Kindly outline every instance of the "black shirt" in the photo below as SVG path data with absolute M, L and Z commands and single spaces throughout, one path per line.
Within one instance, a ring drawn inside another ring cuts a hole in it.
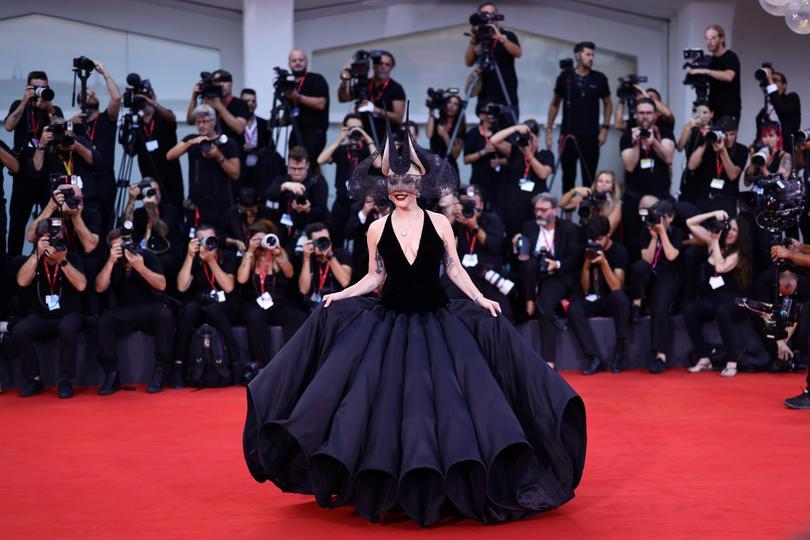
M 209 265 L 205 263 L 197 256 L 193 261 L 191 271 L 192 280 L 187 293 L 192 299 L 196 299 L 203 295 L 207 295 L 213 290 L 221 291 L 222 289 L 216 281 L 214 274 Z M 239 265 L 236 256 L 229 250 L 219 250 L 218 259 L 220 266 L 225 273 L 235 275 Z
M 246 122 L 250 115 L 247 103 L 241 99 L 230 95 L 230 99 L 223 99 L 223 103 L 226 103 L 225 107 L 234 117 L 243 118 Z M 225 121 L 219 118 L 220 133 L 227 135 L 229 139 L 235 140 L 237 145 L 237 151 L 240 156 L 244 143 L 244 137 L 235 133 Z
M 604 98 L 610 96 L 609 84 L 605 75 L 599 71 L 591 70 L 587 75 L 581 76 L 576 73 L 561 73 L 557 78 L 554 89 L 555 95 L 561 98 L 561 106 L 563 111 L 561 132 L 579 135 L 598 135 L 599 125 L 600 101 Z M 570 107 L 571 113 L 569 118 L 569 108 L 566 103 L 569 85 L 571 101 Z
M 736 198 L 739 193 L 739 175 L 736 180 L 731 181 L 712 145 L 708 144 L 704 151 L 703 158 L 697 172 L 699 195 L 706 196 L 713 196 L 722 195 Z M 736 143 L 727 150 L 732 162 L 741 169 L 740 176 L 745 168 L 748 157 L 748 150 L 743 144 Z M 722 186 L 711 185 L 715 179 L 723 179 Z
M 41 135 L 42 129 L 50 124 L 48 112 L 32 106 L 33 100 L 29 100 L 18 123 L 14 131 L 14 149 L 19 153 L 28 152 L 32 153 L 36 145 L 30 144 L 32 140 L 37 138 Z M 15 100 L 12 104 L 9 110 L 8 115 L 12 114 L 20 104 L 22 100 Z M 63 112 L 59 107 L 54 106 L 55 112 L 57 117 L 63 118 Z
M 297 123 L 302 132 L 309 132 L 319 130 L 327 130 L 329 122 L 329 88 L 327 82 L 323 76 L 317 73 L 310 72 L 305 75 L 303 80 L 298 89 L 299 94 L 303 96 L 318 98 L 326 98 L 326 105 L 323 110 L 319 110 L 300 105 L 294 105 L 298 110 Z M 318 156 L 310 156 L 313 160 Z
M 310 291 L 306 295 L 309 300 L 314 293 L 321 296 L 343 290 L 343 288 L 337 280 L 329 267 L 329 263 L 323 264 L 319 263 L 316 255 L 312 254 L 310 259 L 311 281 Z M 333 250 L 334 257 L 338 260 L 341 265 L 351 265 L 351 256 L 348 251 L 339 248 Z M 323 279 L 323 288 L 319 285 Z
M 143 206 L 134 210 L 132 219 L 134 227 L 133 237 L 134 241 L 139 242 L 142 248 L 147 248 L 157 252 L 165 247 L 159 239 L 154 230 L 151 233 L 150 238 L 146 244 L 141 243 L 146 233 L 146 229 L 148 221 L 148 214 Z M 169 231 L 165 239 L 174 247 L 176 243 L 182 243 L 183 236 L 180 232 L 180 214 L 178 209 L 174 206 L 161 201 L 158 207 L 158 214 L 160 218 L 166 225 Z
M 406 101 L 406 95 L 402 86 L 393 79 L 389 78 L 379 86 L 375 86 L 373 80 L 369 82 L 369 101 L 373 102 L 376 106 L 389 112 L 393 112 L 393 101 Z M 381 143 L 385 136 L 386 130 L 386 122 L 383 114 L 380 114 L 375 117 L 374 124 L 376 131 L 377 140 Z M 369 135 L 373 137 L 369 121 L 370 113 L 361 113 L 364 129 Z M 393 121 L 390 122 L 392 129 L 399 127 L 400 125 Z
M 515 57 L 508 52 L 504 44 L 499 41 L 497 41 L 494 50 L 494 57 L 503 78 L 503 82 L 513 106 L 518 106 L 518 81 L 515 68 Z M 479 100 L 486 99 L 505 105 L 507 103 L 496 72 L 493 70 L 484 72 L 481 77 L 482 85 L 478 98 Z M 501 29 L 501 34 L 505 36 L 508 40 L 519 46 L 519 40 L 515 33 L 508 30 Z
M 225 173 L 216 159 L 203 157 L 199 144 L 194 144 L 188 149 L 189 173 L 189 198 L 196 206 L 200 213 L 199 223 L 206 223 L 212 225 L 218 225 L 227 209 L 231 206 L 232 191 L 231 186 L 232 181 Z M 229 159 L 240 156 L 237 144 L 230 136 L 228 141 L 218 147 L 225 159 Z M 186 141 L 196 138 L 198 134 L 190 134 L 182 140 Z
M 81 213 L 82 220 L 89 232 L 99 236 L 99 245 L 103 245 L 105 240 L 101 232 L 102 226 L 102 219 L 99 209 L 94 205 L 84 207 Z M 93 253 L 86 253 L 75 231 L 72 219 L 65 218 L 63 221 L 65 229 L 65 241 L 70 250 L 78 253 L 84 256 L 89 256 Z
M 309 213 L 300 213 L 293 210 L 292 206 L 295 196 L 289 191 L 281 191 L 281 186 L 284 182 L 291 181 L 289 174 L 275 179 L 265 195 L 268 200 L 268 205 L 273 211 L 274 221 L 282 234 L 291 239 L 296 239 L 309 223 L 318 222 L 327 223 L 329 218 L 329 212 L 327 207 L 328 191 L 328 186 L 325 179 L 321 175 L 314 176 L 310 175 L 303 182 L 306 188 L 305 195 L 311 206 Z M 285 215 L 292 220 L 292 225 L 290 225 Z M 284 247 L 293 247 L 288 245 Z
M 227 210 L 222 220 L 222 229 L 226 237 L 234 239 L 241 240 L 247 244 L 251 236 L 249 232 L 246 216 L 239 211 L 239 205 L 235 204 Z M 272 220 L 273 214 L 271 210 L 265 206 L 257 206 L 255 220 Z
M 547 183 L 536 175 L 531 166 L 527 164 L 518 146 L 512 144 L 506 178 L 499 188 L 497 197 L 499 206 L 499 211 L 503 218 L 506 228 L 507 236 L 510 237 L 519 232 L 524 222 L 533 219 L 533 209 L 531 200 L 535 195 L 547 191 Z M 535 153 L 536 159 L 542 164 L 554 168 L 554 157 L 551 151 L 543 149 Z
M 482 192 L 482 196 L 485 201 L 496 202 L 496 187 L 502 172 L 491 167 L 490 163 L 492 159 L 499 157 L 496 152 L 483 155 L 478 161 L 471 164 L 471 170 L 470 183 L 479 186 Z M 476 153 L 484 148 L 489 138 L 484 136 L 482 126 L 479 125 L 467 131 L 464 140 L 464 156 Z
M 93 166 L 89 164 L 75 151 L 58 151 L 54 148 L 45 149 L 42 169 L 36 175 L 48 181 L 53 176 L 75 175 L 81 178 L 81 185 L 82 193 L 85 199 L 94 199 L 97 194 L 93 172 Z M 91 148 L 89 141 L 84 137 L 76 136 L 74 140 L 87 148 Z M 98 152 L 91 149 L 94 163 L 100 159 Z M 33 153 L 29 158 L 33 171 Z
M 143 137 L 137 136 L 135 145 L 141 177 L 151 177 L 156 178 L 163 188 L 163 196 L 171 203 L 179 206 L 182 201 L 182 174 L 179 160 L 166 160 L 166 153 L 177 144 L 177 123 L 164 118 L 155 112 L 149 122 L 142 122 L 141 130 Z M 173 193 L 171 188 L 180 185 L 180 193 Z M 153 148 L 155 140 L 158 146 L 151 151 L 147 148 Z
M 63 267 L 47 265 L 47 271 L 45 265 L 46 258 L 42 257 L 38 262 L 35 276 L 31 284 L 25 289 L 31 296 L 31 311 L 49 319 L 58 318 L 70 313 L 81 313 L 82 309 L 81 293 L 77 291 L 65 276 Z M 81 258 L 78 253 L 68 250 L 66 260 L 80 272 L 84 274 L 84 268 Z M 52 294 L 59 295 L 59 309 L 49 310 L 45 297 Z
M 613 241 L 609 249 L 603 251 L 603 255 L 606 259 L 610 267 L 613 271 L 622 270 L 626 273 L 629 265 L 629 256 L 626 248 L 620 243 Z M 596 292 L 601 295 L 606 295 L 610 293 L 610 289 L 606 281 L 599 265 L 591 265 L 592 272 L 591 291 Z M 594 275 L 597 279 L 594 283 Z
M 652 147 L 647 153 L 640 145 L 639 152 L 639 159 L 634 170 L 630 172 L 625 171 L 625 182 L 627 189 L 638 195 L 652 194 L 659 198 L 664 198 L 670 196 L 671 177 L 670 166 L 662 160 Z M 621 151 L 633 147 L 632 136 L 631 132 L 626 132 L 621 136 L 620 145 Z M 661 133 L 661 139 L 673 139 L 672 133 L 666 128 L 659 128 Z
M 86 136 L 93 149 L 98 152 L 98 158 L 93 165 L 93 170 L 96 175 L 107 175 L 114 174 L 115 151 L 117 128 L 117 121 L 110 119 L 107 109 L 98 115 L 94 121 L 88 123 L 86 127 Z
M 731 82 L 720 81 L 709 77 L 709 106 L 714 112 L 715 119 L 724 116 L 733 117 L 739 120 L 741 109 L 740 70 L 740 62 L 738 56 L 732 50 L 728 50 L 720 56 L 712 56 L 708 69 L 720 71 L 733 70 L 735 75 Z
M 463 256 L 470 254 L 476 254 L 478 262 L 478 266 L 487 269 L 500 267 L 502 262 L 502 249 L 505 232 L 505 225 L 498 214 L 491 212 L 482 212 L 478 217 L 478 227 L 486 232 L 486 241 L 483 245 L 478 241 L 477 237 L 468 227 L 457 221 L 453 225 L 454 232 L 457 239 L 457 249 L 459 260 L 463 262 Z
M 158 291 L 152 288 L 142 276 L 133 268 L 126 269 L 123 263 L 119 261 L 112 270 L 109 289 L 117 302 L 118 307 L 126 307 L 150 304 L 156 301 Z M 165 273 L 156 255 L 148 252 L 141 252 L 145 265 L 149 270 L 161 274 Z
M 356 149 L 353 151 L 349 145 L 342 145 L 337 148 L 332 156 L 332 162 L 336 165 L 334 185 L 336 196 L 336 200 L 347 204 L 350 200 L 347 186 L 353 171 L 361 161 L 370 155 L 369 148 L 365 143 L 361 141 Z
M 656 273 L 662 273 L 673 274 L 679 272 L 680 262 L 680 255 L 673 261 L 668 260 L 663 250 L 660 238 L 656 241 L 656 250 L 653 256 L 653 260 L 652 265 Z M 679 251 L 681 250 L 683 241 L 685 237 L 684 231 L 680 227 L 672 226 L 667 231 L 667 237 L 674 248 Z M 649 228 L 645 226 L 641 229 L 640 238 L 640 245 L 642 249 L 646 249 L 649 245 L 651 240 L 651 236 Z

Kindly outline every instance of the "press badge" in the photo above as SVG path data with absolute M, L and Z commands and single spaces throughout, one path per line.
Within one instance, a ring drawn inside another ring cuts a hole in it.
M 719 288 L 724 286 L 725 283 L 723 277 L 718 275 L 719 276 L 714 276 L 710 277 L 709 282 L 709 283 L 713 290 L 715 290 Z
M 159 145 L 159 144 L 157 140 L 149 140 L 151 141 L 146 141 L 145 147 L 148 152 L 152 152 L 158 149 Z
M 292 117 L 296 118 L 297 117 L 299 116 L 300 112 L 300 108 L 298 107 L 294 107 L 292 110 Z
M 211 298 L 216 300 L 216 301 L 221 303 L 226 301 L 226 297 L 225 292 L 221 290 L 217 291 L 218 290 L 212 290 L 210 293 Z
M 648 169 L 650 170 L 654 168 L 654 162 L 652 158 L 644 158 L 640 160 L 640 168 L 645 170 Z
M 269 292 L 265 292 L 257 298 L 256 302 L 262 309 L 266 310 L 273 306 L 274 304 L 272 297 Z
M 288 213 L 284 213 L 281 218 L 280 221 L 281 224 L 288 227 L 293 227 L 293 221 L 291 217 Z
M 585 296 L 585 300 L 589 301 L 590 302 L 595 302 L 599 299 L 598 295 L 592 293 Z
M 245 165 L 248 167 L 254 167 L 258 161 L 258 157 L 254 154 L 249 154 L 246 156 Z
M 49 311 L 54 311 L 60 309 L 59 295 L 54 294 L 45 296 L 45 301 Z
M 322 297 L 320 294 L 316 292 L 311 295 L 310 300 L 315 303 L 321 303 L 322 301 Z
M 533 192 L 535 187 L 535 182 L 526 178 L 522 178 L 519 182 L 520 190 L 527 192 Z
M 473 253 L 464 254 L 462 260 L 462 265 L 465 267 L 474 267 L 478 265 L 478 259 L 477 254 Z
M 719 178 L 715 178 L 711 180 L 710 186 L 712 189 L 716 189 L 719 190 L 723 189 L 724 184 L 724 180 Z

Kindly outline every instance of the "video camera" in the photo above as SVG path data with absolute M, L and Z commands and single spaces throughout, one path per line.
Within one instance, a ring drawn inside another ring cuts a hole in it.
M 761 228 L 773 233 L 781 233 L 789 228 L 797 225 L 805 206 L 805 188 L 804 183 L 801 179 L 793 177 L 784 180 L 780 175 L 776 174 L 754 178 L 754 185 L 751 190 L 740 194 L 741 210 L 753 212 L 756 224 Z
M 280 67 L 275 67 L 272 69 L 276 72 L 276 77 L 273 83 L 275 93 L 277 97 L 283 97 L 284 94 L 294 89 L 297 83 L 297 76 L 289 71 Z
M 430 110 L 439 110 L 441 115 L 446 113 L 446 104 L 450 97 L 454 96 L 458 96 L 460 92 L 459 88 L 453 87 L 445 89 L 433 89 L 432 87 L 427 89 L 427 94 L 426 107 Z
M 73 58 L 72 62 L 72 66 L 74 71 L 84 71 L 91 72 L 96 69 L 95 62 L 91 59 L 85 56 L 82 56 Z
M 350 90 L 358 104 L 369 99 L 369 74 L 372 63 L 378 64 L 383 54 L 383 50 L 374 50 L 368 51 L 360 49 L 354 53 L 349 69 L 350 75 Z
M 67 247 L 64 239 L 60 235 L 64 228 L 62 218 L 48 218 L 48 241 L 49 245 L 58 251 L 66 251 Z
M 687 74 L 684 79 L 683 84 L 692 86 L 696 93 L 696 98 L 693 103 L 695 106 L 708 104 L 709 80 L 709 76 L 703 75 Z M 705 56 L 702 49 L 684 49 L 683 54 L 685 61 L 683 65 L 683 69 L 696 69 L 700 68 L 707 69 L 711 62 L 711 58 Z
M 200 96 L 204 98 L 222 98 L 222 87 L 214 82 L 212 72 L 200 72 Z
M 611 196 L 609 192 L 601 192 L 591 191 L 580 203 L 578 210 L 578 214 L 580 218 L 580 221 L 586 221 L 590 217 L 593 210 L 600 208 L 607 202 L 610 200 Z
M 616 93 L 618 99 L 630 102 L 634 102 L 639 92 L 635 86 L 641 83 L 645 83 L 648 81 L 648 77 L 634 74 L 630 74 L 625 77 L 619 77 L 618 80 L 619 84 Z
M 504 14 L 494 13 L 481 11 L 472 14 L 469 18 L 470 25 L 473 26 L 473 32 L 479 44 L 483 41 L 490 40 L 494 37 L 495 30 L 490 26 L 496 22 L 504 20 Z
M 138 97 L 147 97 L 151 98 L 154 94 L 154 92 L 149 79 L 142 79 L 138 73 L 131 73 L 126 76 L 126 81 L 129 86 L 125 90 L 123 96 L 123 106 L 129 108 L 133 112 L 144 109 L 145 101 Z
M 787 338 L 787 328 L 791 326 L 797 322 L 801 311 L 801 306 L 793 298 L 777 295 L 775 303 L 768 303 L 755 300 L 744 297 L 739 297 L 735 299 L 735 305 L 742 307 L 756 314 L 763 320 L 766 338 L 775 340 L 779 340 Z

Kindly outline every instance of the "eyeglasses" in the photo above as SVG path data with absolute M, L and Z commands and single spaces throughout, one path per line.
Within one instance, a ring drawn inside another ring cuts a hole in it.
M 289 171 L 304 171 L 308 169 L 309 168 L 305 166 L 299 167 L 295 167 L 289 166 L 287 167 Z
M 704 36 L 705 41 L 712 41 L 720 39 L 719 36 Z

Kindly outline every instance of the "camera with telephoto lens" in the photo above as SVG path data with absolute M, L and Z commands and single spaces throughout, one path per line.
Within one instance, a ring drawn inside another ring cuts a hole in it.
M 730 221 L 726 220 L 719 220 L 714 217 L 712 217 L 703 222 L 703 227 L 710 232 L 714 234 L 720 234 L 726 232 L 730 230 Z
M 618 99 L 630 102 L 634 101 L 637 97 L 639 92 L 635 86 L 641 83 L 645 83 L 648 81 L 648 77 L 635 74 L 630 74 L 625 77 L 619 77 L 618 80 L 619 84 L 616 93 Z
M 810 129 L 804 129 L 797 131 L 794 135 L 794 139 L 796 144 L 804 143 L 810 140 Z
M 581 221 L 588 220 L 594 209 L 601 208 L 610 198 L 610 192 L 603 192 L 591 191 L 581 202 L 578 209 L 578 213 Z
M 148 197 L 152 197 L 156 195 L 156 189 L 152 186 L 150 181 L 143 181 L 137 184 L 137 186 L 139 188 L 139 192 L 137 196 L 137 200 L 141 200 Z
M 772 72 L 773 72 L 773 64 L 770 62 L 763 62 L 760 67 L 755 72 L 755 78 L 763 89 L 768 86 L 768 74 L 766 68 Z
M 521 148 L 528 148 L 530 144 L 530 135 L 528 134 L 519 134 L 516 140 L 516 145 Z
M 295 74 L 287 70 L 280 67 L 274 67 L 273 69 L 276 74 L 273 84 L 277 98 L 286 93 L 295 89 L 297 82 L 297 78 Z
M 646 226 L 651 227 L 658 225 L 662 223 L 662 218 L 666 215 L 660 211 L 654 206 L 647 209 L 639 210 L 639 214 L 643 217 L 643 221 Z
M 735 299 L 735 305 L 742 307 L 758 315 L 762 320 L 764 324 L 764 332 L 767 338 L 774 340 L 779 340 L 786 339 L 788 335 L 787 329 L 798 321 L 801 309 L 801 305 L 797 303 L 795 299 L 781 295 L 777 295 L 776 301 L 772 303 L 763 302 L 744 297 L 739 297 Z
M 34 93 L 36 97 L 44 101 L 51 102 L 55 98 L 55 94 L 54 90 L 47 86 L 34 86 Z
M 515 286 L 515 282 L 497 272 L 493 269 L 481 268 L 481 274 L 484 279 L 499 290 L 504 296 L 508 296 Z
M 761 145 L 757 150 L 751 158 L 751 163 L 758 167 L 763 167 L 768 161 L 770 159 L 771 153 L 770 147 L 766 145 Z
M 549 271 L 549 265 L 548 258 L 549 254 L 548 250 L 545 246 L 541 246 L 538 251 L 536 257 L 537 262 L 538 270 L 540 274 L 547 274 Z
M 139 245 L 133 241 L 134 227 L 134 223 L 130 220 L 126 220 L 122 223 L 121 234 L 122 242 L 121 249 L 127 251 L 133 254 L 138 254 L 141 250 Z
M 695 106 L 708 104 L 709 78 L 707 75 L 697 74 L 687 74 L 682 84 L 692 86 L 696 93 L 696 98 L 693 103 Z M 683 52 L 684 60 L 683 69 L 708 69 L 711 62 L 711 58 L 705 56 L 702 49 L 685 49 Z
M 464 198 L 461 202 L 461 214 L 465 219 L 469 219 L 476 215 L 476 201 L 468 199 L 464 200 Z
M 260 243 L 261 247 L 267 250 L 271 250 L 276 248 L 280 243 L 278 236 L 272 233 L 268 233 L 263 236 Z
M 331 247 L 331 242 L 330 238 L 326 237 L 318 237 L 313 240 L 314 247 L 319 251 L 323 253 L 327 251 Z
M 560 71 L 567 73 L 569 72 L 573 72 L 575 68 L 575 64 L 574 59 L 570 58 L 564 58 L 559 61 L 559 67 Z
M 602 246 L 597 242 L 593 240 L 589 240 L 586 245 L 585 254 L 586 260 L 593 261 L 602 251 Z
M 207 251 L 215 251 L 219 246 L 219 239 L 215 236 L 208 236 L 200 240 L 200 244 L 202 248 L 203 248 Z
M 721 130 L 711 130 L 706 133 L 705 138 L 706 142 L 710 144 L 715 144 L 719 142 L 724 142 L 726 139 L 726 133 Z
M 46 129 L 53 134 L 53 138 L 48 145 L 55 146 L 70 146 L 75 142 L 74 135 L 84 135 L 85 131 L 84 124 L 75 124 L 69 120 L 64 122 L 56 122 L 47 126 Z
M 126 76 L 126 81 L 128 85 L 123 94 L 123 103 L 124 107 L 130 108 L 132 112 L 143 109 L 146 103 L 143 97 L 151 97 L 154 93 L 149 79 L 142 79 L 138 73 L 131 73 Z
M 212 140 L 205 140 L 200 143 L 200 151 L 204 154 L 210 153 L 214 146 L 218 147 L 228 142 L 228 138 L 226 134 L 222 134 Z
M 460 92 L 459 88 L 453 87 L 445 89 L 435 89 L 430 86 L 427 90 L 426 106 L 430 111 L 435 109 L 446 113 L 446 102 L 453 96 L 458 96 Z
M 78 71 L 86 71 L 91 72 L 96 69 L 95 62 L 86 56 L 74 57 L 72 61 L 73 70 Z
M 362 140 L 364 136 L 362 131 L 358 128 L 353 128 L 349 130 L 348 135 L 348 139 L 353 142 L 358 142 Z
M 641 140 L 646 140 L 651 138 L 652 136 L 652 132 L 651 130 L 647 128 L 642 127 L 639 129 L 638 138 Z
M 212 72 L 200 72 L 200 96 L 204 98 L 222 98 L 222 87 L 214 82 Z
M 51 247 L 58 251 L 66 251 L 67 247 L 65 242 L 61 235 L 61 234 L 64 229 L 62 218 L 48 218 L 48 242 Z

